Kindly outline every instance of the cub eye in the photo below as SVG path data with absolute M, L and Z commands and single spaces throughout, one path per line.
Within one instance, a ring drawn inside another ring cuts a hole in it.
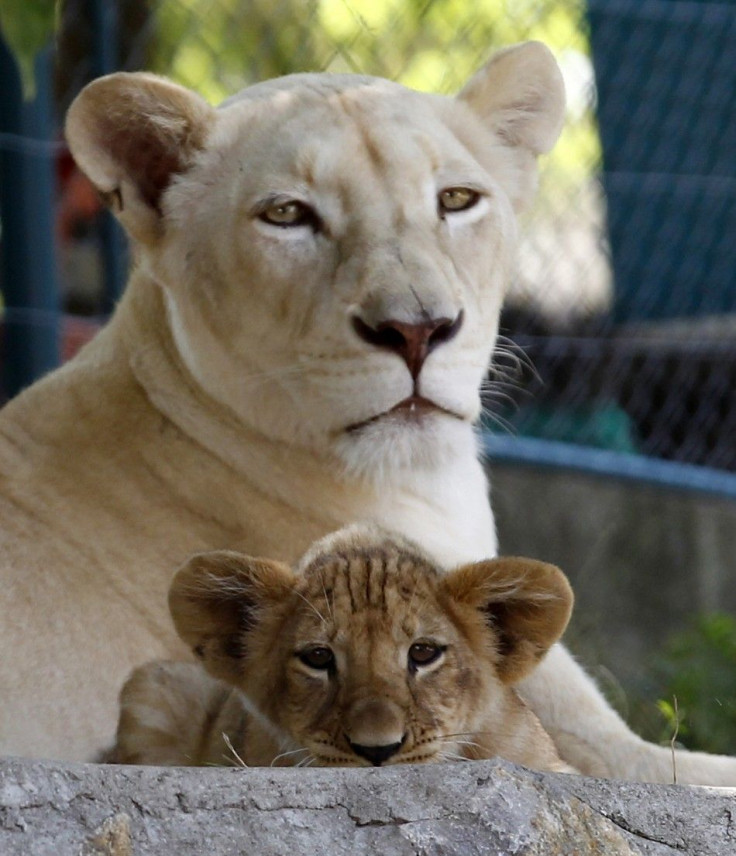
M 319 225 L 319 219 L 314 210 L 307 205 L 296 200 L 290 200 L 269 205 L 257 215 L 261 220 L 270 224 L 287 228 L 309 225 L 316 229 Z
M 416 642 L 410 646 L 408 654 L 410 666 L 419 667 L 428 665 L 434 662 L 441 656 L 445 649 L 443 646 L 428 642 Z
M 480 194 L 472 189 L 461 187 L 451 187 L 441 191 L 438 196 L 438 202 L 440 214 L 442 216 L 447 213 L 453 213 L 466 210 L 471 208 L 477 204 L 480 198 Z
M 313 669 L 320 670 L 325 670 L 330 668 L 334 663 L 334 655 L 331 649 L 325 646 L 315 646 L 302 650 L 297 655 L 304 664 Z

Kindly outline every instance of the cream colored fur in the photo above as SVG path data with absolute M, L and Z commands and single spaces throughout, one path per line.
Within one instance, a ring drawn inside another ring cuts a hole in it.
M 136 669 L 123 688 L 116 745 L 110 758 L 119 763 L 187 765 L 363 766 L 501 757 L 538 769 L 573 772 L 557 755 L 553 742 L 513 686 L 533 669 L 567 626 L 573 595 L 563 573 L 549 564 L 505 557 L 472 564 L 444 573 L 418 547 L 379 528 L 351 526 L 314 546 L 295 572 L 286 565 L 225 550 L 195 555 L 174 577 L 169 600 L 175 627 L 203 664 L 153 662 Z
M 0 753 L 88 759 L 113 738 L 118 688 L 132 668 L 152 658 L 180 658 L 186 653 L 167 621 L 166 595 L 170 570 L 194 552 L 225 548 L 292 561 L 317 538 L 352 521 L 374 518 L 420 543 L 447 568 L 495 554 L 495 533 L 472 427 L 480 409 L 478 389 L 495 343 L 499 309 L 513 262 L 516 219 L 534 191 L 537 155 L 553 146 L 563 119 L 564 94 L 558 67 L 545 47 L 531 42 L 496 54 L 455 99 L 421 94 L 383 80 L 348 76 L 298 75 L 251 87 L 217 110 L 176 84 L 148 74 L 116 74 L 90 84 L 70 107 L 66 132 L 74 157 L 108 200 L 132 239 L 134 263 L 126 293 L 111 322 L 77 358 L 8 404 L 0 416 L 0 565 L 3 577 L 0 593 Z M 632 735 L 563 648 L 556 646 L 522 689 L 570 763 L 609 775 L 671 780 L 670 751 L 644 744 Z M 439 319 L 462 323 L 447 341 L 435 341 L 415 379 L 397 348 L 365 339 L 388 323 L 415 330 Z M 681 754 L 678 780 L 736 784 L 736 761 Z M 451 213 L 439 208 L 444 189 L 475 193 L 476 204 Z M 272 222 L 296 209 L 319 217 L 285 229 Z

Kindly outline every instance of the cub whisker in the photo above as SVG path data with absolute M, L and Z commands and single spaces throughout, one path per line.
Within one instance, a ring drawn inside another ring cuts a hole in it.
M 440 751 L 437 756 L 440 760 L 444 761 L 459 762 L 466 762 L 472 760 L 462 755 L 446 751 Z
M 305 748 L 300 748 L 289 751 L 283 752 L 275 756 L 271 762 L 269 766 L 276 766 L 277 762 L 282 759 L 295 755 L 302 753 L 306 753 L 309 754 L 309 750 Z
M 297 590 L 295 590 L 296 595 L 305 603 L 311 608 L 321 621 L 323 625 L 326 625 L 327 623 L 326 619 L 313 603 L 305 596 Z
M 466 746 L 475 748 L 479 749 L 479 750 L 483 748 L 481 744 L 471 740 L 466 740 L 455 738 L 449 739 L 440 739 L 441 744 Z
M 229 736 L 227 733 L 223 732 L 222 737 L 224 741 L 238 765 L 246 769 L 249 766 L 235 749 Z M 225 755 L 221 756 L 227 760 L 231 760 Z
M 322 591 L 327 609 L 328 614 L 330 617 L 330 622 L 334 624 L 334 618 L 333 605 L 327 593 L 323 571 L 320 571 L 320 582 Z

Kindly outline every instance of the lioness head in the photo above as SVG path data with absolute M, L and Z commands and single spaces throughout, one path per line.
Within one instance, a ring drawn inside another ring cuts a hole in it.
M 547 736 L 511 687 L 533 668 L 563 631 L 571 610 L 572 594 L 563 573 L 551 565 L 524 559 L 496 559 L 469 565 L 444 575 L 413 545 L 377 529 L 357 527 L 321 542 L 307 555 L 295 573 L 285 565 L 229 552 L 204 553 L 194 557 L 175 575 L 169 600 L 176 628 L 210 674 L 244 691 L 255 715 L 241 749 L 248 763 L 268 763 L 289 746 L 291 759 L 324 765 L 373 765 L 499 756 L 536 766 L 551 767 L 558 759 Z
M 434 465 L 469 437 L 480 407 L 478 389 L 495 342 L 499 309 L 515 243 L 515 213 L 529 201 L 536 180 L 535 156 L 552 148 L 561 127 L 564 97 L 560 73 L 549 51 L 540 43 L 527 43 L 498 53 L 455 98 L 421 94 L 384 80 L 360 76 L 299 74 L 253 86 L 214 109 L 197 95 L 165 79 L 144 73 L 111 75 L 91 83 L 71 106 L 65 130 L 75 159 L 107 199 L 135 244 L 137 287 L 163 290 L 171 334 L 179 355 L 199 387 L 253 429 L 290 444 L 329 454 L 357 474 Z

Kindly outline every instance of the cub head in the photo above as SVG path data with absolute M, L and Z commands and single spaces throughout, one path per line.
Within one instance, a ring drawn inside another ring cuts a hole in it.
M 564 93 L 560 72 L 549 51 L 540 43 L 527 43 L 497 53 L 454 98 L 422 94 L 381 79 L 351 75 L 298 74 L 250 87 L 215 110 L 196 94 L 155 75 L 118 73 L 93 82 L 81 92 L 69 111 L 65 132 L 76 160 L 114 210 L 136 246 L 135 289 L 161 290 L 174 347 L 196 383 L 253 429 L 290 445 L 329 455 L 352 473 L 376 475 L 438 465 L 472 436 L 471 425 L 480 412 L 479 389 L 495 342 L 499 309 L 513 258 L 517 213 L 529 202 L 536 181 L 535 157 L 553 147 L 563 121 Z
M 307 555 L 296 572 L 283 565 L 230 552 L 205 553 L 194 557 L 178 572 L 171 587 L 170 604 L 176 628 L 212 675 L 242 689 L 277 747 L 293 746 L 305 753 L 297 759 L 320 765 L 371 765 L 433 761 L 457 757 L 485 757 L 475 751 L 491 745 L 493 754 L 504 755 L 504 735 L 512 731 L 521 703 L 511 686 L 532 670 L 565 629 L 573 598 L 563 573 L 551 565 L 525 559 L 504 558 L 480 562 L 443 574 L 413 545 L 374 529 L 350 529 L 321 543 Z

